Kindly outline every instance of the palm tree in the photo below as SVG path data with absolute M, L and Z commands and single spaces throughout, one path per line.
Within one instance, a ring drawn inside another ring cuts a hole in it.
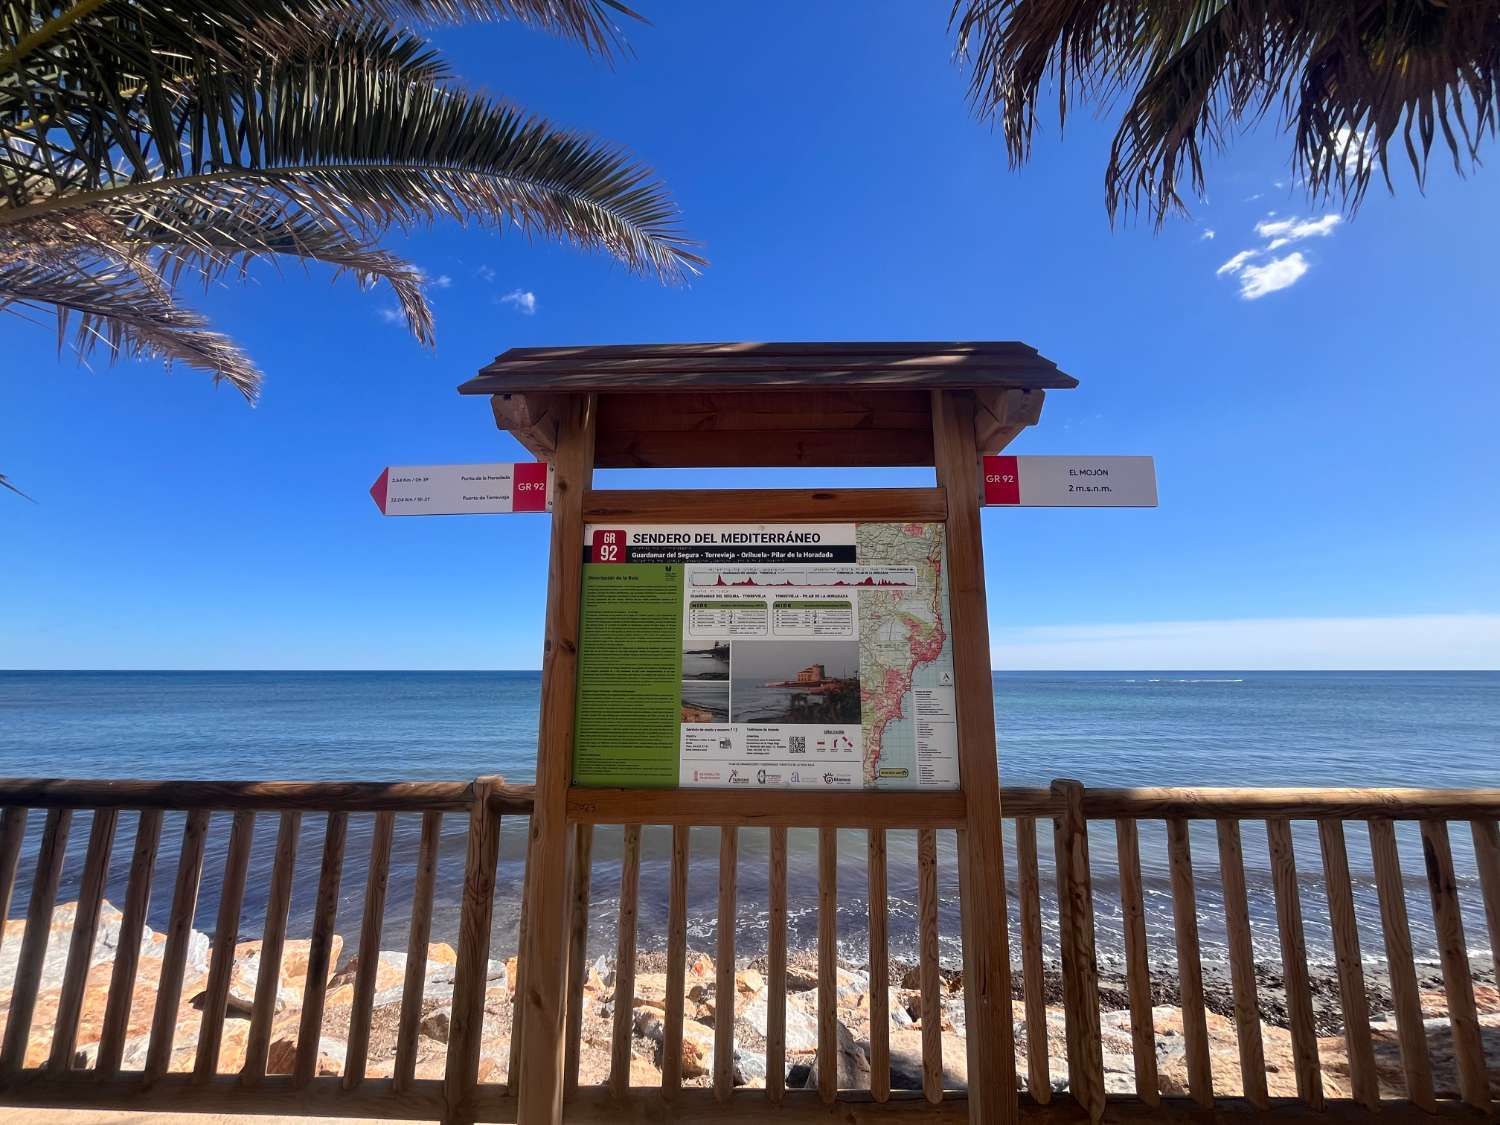
M 1500 0 L 955 0 L 950 17 L 961 55 L 972 63 L 971 102 L 980 118 L 1000 120 L 1013 165 L 1028 157 L 1044 84 L 1065 117 L 1069 99 L 1124 106 L 1105 177 L 1108 212 L 1146 208 L 1157 223 L 1184 205 L 1179 192 L 1185 179 L 1196 194 L 1204 191 L 1203 153 L 1221 147 L 1231 133 L 1276 112 L 1293 138 L 1292 167 L 1315 198 L 1339 197 L 1352 211 L 1362 199 L 1377 166 L 1392 191 L 1390 149 L 1404 153 L 1421 187 L 1434 144 L 1449 151 L 1459 172 L 1476 163 L 1481 138 L 1496 131 L 1496 95 L 1500 88 Z
M 613 19 L 638 16 L 616 0 L 0 0 L 0 307 L 17 313 L 56 312 L 60 346 L 69 338 L 81 356 L 100 346 L 113 356 L 152 357 L 204 370 L 254 400 L 262 377 L 249 356 L 178 298 L 179 281 L 242 276 L 252 260 L 283 256 L 326 263 L 366 285 L 382 280 L 392 287 L 412 333 L 431 343 L 434 325 L 419 269 L 379 246 L 380 234 L 444 218 L 521 230 L 606 252 L 632 268 L 674 282 L 703 264 L 678 227 L 676 207 L 659 181 L 625 152 L 461 88 L 414 28 L 476 18 L 508 18 L 568 37 L 606 58 L 623 46 Z

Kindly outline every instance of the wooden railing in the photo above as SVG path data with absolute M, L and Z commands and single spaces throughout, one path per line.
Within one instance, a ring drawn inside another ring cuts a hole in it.
M 505 1118 L 515 1100 L 504 1083 L 479 1083 L 478 1061 L 501 817 L 530 813 L 530 791 L 483 778 L 473 783 L 0 781 L 0 915 L 7 918 L 31 812 L 45 810 L 0 1051 L 0 1101 L 14 1105 L 84 1105 L 255 1113 L 307 1113 L 426 1119 Z M 418 1043 L 440 849 L 461 833 L 466 853 L 459 938 L 452 971 L 452 1009 L 442 1077 L 418 1077 Z M 371 1018 L 382 944 L 400 944 L 382 930 L 397 827 L 416 844 L 399 1022 L 388 1077 L 369 1077 Z M 243 901 L 258 828 L 276 821 L 256 979 L 241 1064 L 226 1074 L 220 1068 Z M 320 1058 L 350 825 L 370 839 L 343 1058 Z M 79 1058 L 80 1017 L 91 977 L 98 926 L 122 812 L 136 817 L 114 962 L 108 967 L 107 998 L 97 1042 Z M 307 814 L 321 819 L 322 838 L 299 1012 L 277 1013 L 297 855 Z M 90 819 L 66 961 L 51 1028 L 33 1025 L 74 814 L 86 811 Z M 217 904 L 196 1045 L 182 1043 L 183 983 L 205 874 L 205 856 L 227 828 L 222 871 L 207 873 Z M 138 980 L 143 932 L 149 933 L 158 853 L 165 826 L 180 835 L 155 988 Z M 274 1027 L 296 1021 L 295 1048 L 267 1073 Z M 143 1008 L 149 1029 L 143 1051 L 127 1037 Z M 123 1065 L 128 1046 L 138 1065 Z
M 520 899 L 519 858 L 502 879 L 501 819 L 528 815 L 530 791 L 482 778 L 463 783 L 0 782 L 0 907 L 7 918 L 24 850 L 32 874 L 21 934 L 0 935 L 0 960 L 19 942 L 0 1052 L 0 1103 L 513 1121 L 519 1033 L 510 1034 L 503 1067 L 486 1062 L 496 998 L 487 994 L 497 895 Z M 1466 941 L 1465 910 L 1500 948 L 1500 791 L 1091 789 L 1062 780 L 1048 789 L 1002 790 L 1006 872 L 1016 933 L 1012 971 L 1019 1042 L 1002 1044 L 1021 1072 L 1020 1116 L 1068 1119 L 1199 1113 L 1382 1115 L 1492 1109 L 1483 1035 L 1500 1036 L 1500 1012 L 1480 1013 Z M 961 803 L 925 798 L 909 816 L 855 794 L 819 798 L 706 793 L 690 824 L 643 799 L 604 793 L 572 799 L 568 1002 L 563 1043 L 567 1121 L 800 1118 L 964 1120 L 969 1113 L 953 1038 L 943 1033 L 956 1001 L 938 954 L 941 934 Z M 788 1089 L 789 871 L 816 871 L 815 1087 Z M 763 1090 L 738 1085 L 734 1023 L 740 996 L 742 885 L 765 883 Z M 844 1088 L 838 921 L 840 851 L 867 904 L 862 980 L 869 1038 L 856 1045 L 870 1076 Z M 633 1077 L 632 1054 L 641 1048 L 637 937 L 642 911 L 665 910 L 665 977 L 656 1054 L 660 1079 Z M 693 828 L 718 835 L 711 975 L 695 1000 L 687 987 Z M 299 1009 L 277 1012 L 300 839 L 322 828 Z M 426 966 L 439 894 L 460 904 L 446 1045 L 435 1069 Z M 916 949 L 912 1006 L 921 1059 L 915 1089 L 892 1089 L 892 948 Z M 1106 1071 L 1104 1007 L 1113 987 L 1101 964 L 1096 913 L 1118 919 L 1130 1075 Z M 1186 1088 L 1179 1095 L 1159 1065 L 1152 965 L 1174 959 Z M 1422 994 L 1405 891 L 1419 846 L 1428 889 L 1442 996 Z M 215 908 L 195 1042 L 183 1043 L 184 977 L 207 866 Z M 154 991 L 141 980 L 142 945 L 123 939 L 107 967 L 94 959 L 102 903 L 118 883 L 124 936 L 164 924 Z M 372 1018 L 383 946 L 406 948 L 392 1055 L 372 1056 Z M 230 1012 L 236 938 L 259 921 L 245 914 L 246 889 L 265 892 L 258 969 L 249 1010 Z M 337 932 L 355 941 L 342 1058 L 322 1057 Z M 38 1016 L 59 887 L 77 885 L 77 905 L 59 982 Z M 1400 1082 L 1378 1064 L 1369 997 L 1373 967 L 1388 979 Z M 1337 1012 L 1319 1014 L 1306 920 L 1327 920 Z M 1286 1019 L 1268 1014 L 1253 928 L 1259 918 L 1275 934 Z M 687 1002 L 711 1023 L 712 1047 L 703 1079 L 684 1075 Z M 1230 996 L 1220 1002 L 1205 985 L 1202 928 L 1224 933 Z M 591 949 L 590 902 L 599 879 L 618 891 L 613 939 Z M 608 1022 L 608 1067 L 599 1086 L 580 1080 L 586 1026 Z M 342 893 L 347 841 L 369 838 L 362 899 Z M 410 880 L 407 933 L 387 932 L 392 868 Z M 1463 901 L 1448 829 L 1466 824 L 1474 857 L 1460 856 L 1476 893 Z M 1319 1018 L 1343 1040 L 1336 1089 L 1320 1055 Z M 163 835 L 178 840 L 169 896 L 152 887 Z M 910 933 L 897 933 L 888 905 L 897 883 L 914 894 Z M 1428 1050 L 1433 1036 L 1451 1037 L 1455 1088 L 1442 1081 Z M 642 864 L 665 864 L 666 904 L 642 899 Z M 1267 887 L 1246 880 L 1246 859 L 1264 823 Z M 95 1042 L 80 1037 L 86 994 L 107 997 Z M 1291 1077 L 1267 1067 L 1267 1035 L 1288 1037 Z M 1233 1021 L 1234 1066 L 1214 1057 L 1211 1029 Z M 1062 1052 L 1050 1050 L 1047 1025 L 1060 1019 L 1048 979 L 1061 981 Z M 1380 945 L 1360 937 L 1360 905 L 1375 903 Z M 289 1055 L 273 1067 L 274 1029 L 296 1023 Z M 135 820 L 128 868 L 114 862 L 116 838 Z M 68 851 L 75 814 L 90 815 L 86 846 Z M 601 953 L 613 961 L 613 982 L 594 981 L 590 962 Z M 245 1032 L 242 1058 L 226 1046 L 229 1026 Z M 765 857 L 749 865 L 746 836 Z M 1315 842 L 1320 863 L 1298 861 Z

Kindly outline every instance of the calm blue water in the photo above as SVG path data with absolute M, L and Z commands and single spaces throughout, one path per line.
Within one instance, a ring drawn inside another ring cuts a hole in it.
M 462 779 L 495 772 L 517 782 L 533 778 L 539 684 L 538 673 L 234 673 L 0 672 L 0 775 L 49 777 Z M 1500 673 L 1007 673 L 994 677 L 1002 784 L 1044 786 L 1055 777 L 1074 777 L 1089 785 L 1239 785 L 1500 786 Z M 764 936 L 764 831 L 746 830 L 741 842 L 741 948 L 753 951 Z M 646 831 L 640 943 L 647 948 L 661 944 L 670 842 L 666 830 Z M 865 910 L 862 833 L 845 833 L 840 843 L 841 931 L 857 957 Z M 696 831 L 690 884 L 696 941 L 710 944 L 716 867 L 714 832 Z M 793 835 L 793 940 L 812 940 L 816 925 L 814 840 Z M 600 829 L 596 844 L 595 949 L 610 948 L 618 830 Z M 1210 948 L 1221 939 L 1212 826 L 1194 832 L 1201 925 Z M 914 916 L 914 843 L 903 833 L 891 834 L 892 931 L 899 948 L 904 920 Z M 461 818 L 449 817 L 441 863 L 439 936 L 453 933 L 463 854 Z M 1107 956 L 1119 919 L 1108 903 L 1114 886 L 1112 830 L 1101 824 L 1092 839 L 1102 948 Z M 415 818 L 402 818 L 389 899 L 388 932 L 402 934 L 416 840 Z M 356 816 L 349 834 L 340 929 L 357 928 L 369 823 Z M 241 933 L 258 933 L 275 831 L 274 817 L 261 817 Z M 1327 943 L 1311 896 L 1322 895 L 1318 849 L 1312 825 L 1298 825 L 1298 852 L 1312 949 Z M 1258 933 L 1273 933 L 1263 830 L 1245 825 L 1246 855 Z M 1357 824 L 1348 833 L 1368 952 L 1381 948 L 1365 840 Z M 1467 830 L 1453 834 L 1472 951 L 1486 946 Z M 321 820 L 305 817 L 293 919 L 305 920 L 316 879 Z M 1141 827 L 1144 870 L 1154 909 L 1168 903 L 1163 831 L 1148 822 Z M 1431 938 L 1416 838 L 1402 832 L 1414 936 L 1420 946 Z M 159 927 L 167 909 L 179 828 L 170 820 L 162 844 L 152 911 Z M 942 834 L 944 936 L 957 934 L 957 886 L 951 834 Z M 227 832 L 215 826 L 198 914 L 199 928 L 213 929 L 216 871 Z M 518 886 L 525 826 L 506 825 L 502 835 L 501 886 Z M 127 872 L 134 817 L 125 816 L 117 839 L 109 895 L 119 902 Z M 74 828 L 61 899 L 76 885 L 87 825 L 80 817 Z M 497 910 L 496 946 L 502 951 L 514 942 L 514 909 L 504 903 Z M 1153 951 L 1171 960 L 1170 915 L 1158 909 Z M 25 861 L 11 912 L 23 910 L 29 869 Z M 27 832 L 33 848 L 43 819 L 34 814 Z M 1040 851 L 1047 862 L 1051 833 L 1043 831 Z

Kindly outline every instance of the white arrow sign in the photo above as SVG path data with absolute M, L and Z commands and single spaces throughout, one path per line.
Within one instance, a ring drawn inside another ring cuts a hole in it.
M 369 492 L 384 516 L 482 514 L 551 511 L 554 476 L 550 465 L 543 462 L 413 466 L 391 466 L 384 470 Z
M 983 457 L 983 499 L 986 506 L 1157 507 L 1157 492 L 1153 458 L 1146 456 L 1000 456 Z

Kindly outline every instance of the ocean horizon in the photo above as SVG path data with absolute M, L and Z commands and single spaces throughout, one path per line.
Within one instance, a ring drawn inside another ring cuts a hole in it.
M 533 779 L 540 672 L 0 671 L 0 776 L 179 779 L 463 780 L 494 773 L 521 784 Z M 1056 777 L 1076 778 L 1089 786 L 1349 786 L 1488 787 L 1500 785 L 1500 672 L 1277 672 L 1222 670 L 995 672 L 998 761 L 1003 786 L 1045 786 Z M 766 829 L 741 830 L 738 947 L 752 957 L 765 942 L 768 844 Z M 849 831 L 839 839 L 839 932 L 843 956 L 861 961 L 867 912 L 863 832 Z M 1173 949 L 1164 824 L 1141 822 L 1140 841 L 1152 951 L 1170 964 Z M 670 829 L 648 827 L 643 835 L 639 945 L 644 951 L 664 946 Z M 915 958 L 915 833 L 890 832 L 889 905 L 894 958 Z M 717 845 L 714 829 L 693 831 L 689 889 L 690 940 L 696 948 L 714 948 Z M 815 831 L 791 833 L 789 942 L 810 947 L 817 933 Z M 502 826 L 494 943 L 498 956 L 513 950 L 525 843 L 525 821 L 508 819 Z M 1204 958 L 1224 958 L 1222 913 L 1213 825 L 1202 821 L 1192 831 Z M 1097 823 L 1090 834 L 1101 956 L 1107 962 L 1121 946 L 1113 826 Z M 621 831 L 605 826 L 596 831 L 591 951 L 612 950 Z M 1245 855 L 1256 946 L 1266 959 L 1278 958 L 1265 829 L 1245 822 Z M 1323 884 L 1315 825 L 1300 821 L 1295 838 L 1310 957 L 1330 957 L 1326 911 L 1311 907 Z M 462 818 L 449 816 L 441 853 L 433 940 L 453 940 L 463 859 Z M 1362 938 L 1369 953 L 1383 949 L 1368 840 L 1357 823 L 1346 830 Z M 419 817 L 398 817 L 386 932 L 405 932 Z M 1418 957 L 1434 948 L 1415 824 L 1397 829 Z M 348 938 L 358 926 L 370 818 L 351 816 L 338 928 Z M 240 935 L 258 935 L 274 844 L 275 816 L 259 817 Z M 294 933 L 309 923 L 322 837 L 321 816 L 305 816 L 292 907 Z M 939 833 L 942 956 L 958 962 L 957 866 L 952 832 Z M 1467 830 L 1454 832 L 1454 854 L 1472 955 L 1488 946 Z M 157 929 L 165 922 L 181 817 L 167 818 L 150 914 Z M 212 828 L 196 925 L 211 931 L 228 827 Z M 121 817 L 106 895 L 119 903 L 128 871 L 133 815 Z M 1051 832 L 1039 831 L 1049 955 L 1056 955 L 1056 906 L 1051 884 Z M 58 901 L 77 894 L 85 831 L 75 824 Z M 18 886 L 27 886 L 43 817 L 30 818 Z M 1005 822 L 1007 881 L 1015 889 L 1014 822 Z

